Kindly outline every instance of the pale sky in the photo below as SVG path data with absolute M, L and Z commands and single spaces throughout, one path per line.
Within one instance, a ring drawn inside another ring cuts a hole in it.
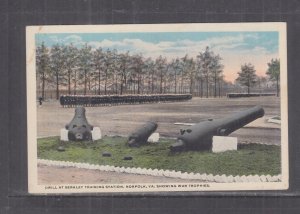
M 160 55 L 166 57 L 170 62 L 172 58 L 180 57 L 187 55 L 195 58 L 199 53 L 204 51 L 207 45 L 215 54 L 219 54 L 222 57 L 224 66 L 224 75 L 226 80 L 233 82 L 237 77 L 237 73 L 240 69 L 241 65 L 245 63 L 249 63 L 253 64 L 259 76 L 264 76 L 267 69 L 267 63 L 273 58 L 279 58 L 278 47 L 278 39 L 279 35 L 277 31 L 259 32 L 244 32 L 166 32 L 122 33 L 83 33 L 73 34 L 62 33 L 36 34 L 36 40 L 37 46 L 43 42 L 49 47 L 55 44 L 73 44 L 79 47 L 86 43 L 94 48 L 100 47 L 105 50 L 108 49 L 116 49 L 119 53 L 128 51 L 132 54 L 140 53 L 145 57 L 151 57 L 154 59 Z

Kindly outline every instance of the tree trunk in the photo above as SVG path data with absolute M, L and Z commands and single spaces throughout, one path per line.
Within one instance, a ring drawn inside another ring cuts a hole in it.
M 118 75 L 116 75 L 115 80 L 115 94 L 118 94 Z
M 102 94 L 101 93 L 101 88 L 100 90 L 101 86 L 101 72 L 99 67 L 98 78 L 98 95 Z
M 107 92 L 107 76 L 105 79 L 105 84 L 104 93 L 106 96 Z
M 87 87 L 87 73 L 85 69 L 84 71 L 84 95 L 86 95 Z
M 209 90 L 208 77 L 207 75 L 206 80 L 206 89 L 207 87 L 206 94 L 206 98 L 208 98 Z
M 69 69 L 68 74 L 68 93 L 70 96 L 71 92 L 71 72 Z
M 152 73 L 151 76 L 151 94 L 153 94 L 154 90 L 154 73 Z
M 280 79 L 276 78 L 276 85 L 277 97 L 279 96 L 279 80 Z
M 58 101 L 59 97 L 59 76 L 57 71 L 56 76 L 56 98 Z
M 74 82 L 74 95 L 76 95 L 77 85 L 77 73 L 75 69 Z
M 137 94 L 140 94 L 140 75 L 138 75 L 138 79 L 137 86 L 138 87 L 137 90 Z
M 43 73 L 42 78 L 42 98 L 44 101 L 45 97 L 45 73 Z
M 221 83 L 219 78 L 218 80 L 218 84 L 219 88 L 218 86 L 219 92 L 219 99 L 221 96 Z
M 124 77 L 124 92 L 127 93 L 127 78 L 125 74 Z
M 217 77 L 215 72 L 214 81 L 214 96 L 216 99 L 217 93 Z
M 183 91 L 183 77 L 181 73 L 181 92 L 180 92 L 182 95 Z
M 201 86 L 200 84 L 201 90 L 201 99 L 203 96 L 203 79 L 201 78 L 200 82 Z
M 177 92 L 177 76 L 175 71 L 175 95 Z
M 193 77 L 191 77 L 190 80 L 190 94 L 193 94 Z
M 124 79 L 124 75 L 122 74 L 121 78 L 121 82 L 120 85 L 121 83 L 120 88 L 120 95 L 124 94 L 123 93 L 123 89 Z
M 161 71 L 160 80 L 160 94 L 162 94 L 162 86 L 163 76 Z

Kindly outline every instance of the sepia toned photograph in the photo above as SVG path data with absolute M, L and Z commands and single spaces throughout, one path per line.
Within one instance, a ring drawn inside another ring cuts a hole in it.
M 157 192 L 272 190 L 288 189 L 288 144 L 286 23 L 265 23 L 163 24 L 131 25 L 106 25 L 26 26 L 27 87 L 28 167 L 28 185 L 29 193 L 41 194 L 48 193 Z

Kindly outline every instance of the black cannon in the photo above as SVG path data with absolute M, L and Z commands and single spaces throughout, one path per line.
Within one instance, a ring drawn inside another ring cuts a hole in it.
M 147 123 L 143 125 L 143 126 L 139 128 L 128 137 L 128 143 L 127 141 L 128 146 L 133 147 L 138 147 L 142 145 L 146 144 L 149 137 L 157 128 L 158 127 L 157 123 L 153 122 L 147 122 Z
M 68 131 L 68 139 L 72 141 L 79 141 L 86 140 L 90 140 L 92 139 L 92 135 L 91 131 L 93 130 L 93 126 L 90 125 L 87 120 L 85 114 L 85 108 L 83 107 L 76 107 L 74 116 L 70 123 L 65 126 L 65 127 Z
M 177 137 L 177 142 L 170 146 L 170 150 L 173 152 L 177 152 L 187 150 L 210 150 L 212 147 L 212 140 L 213 136 L 226 136 L 238 129 L 251 122 L 259 118 L 264 116 L 264 109 L 258 105 L 254 107 L 240 112 L 222 119 L 210 120 L 198 123 L 185 130 L 180 130 L 180 134 L 178 138 Z

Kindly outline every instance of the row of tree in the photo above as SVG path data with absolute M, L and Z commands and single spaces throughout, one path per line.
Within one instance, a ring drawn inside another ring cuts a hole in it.
M 251 63 L 246 63 L 243 65 L 241 65 L 241 69 L 238 73 L 238 79 L 237 77 L 236 82 L 243 86 L 246 86 L 248 94 L 250 93 L 250 88 L 256 85 L 260 87 L 263 82 L 267 80 L 262 77 L 259 77 L 256 75 L 256 71 L 254 67 Z M 279 90 L 280 70 L 280 63 L 279 59 L 272 59 L 268 64 L 268 69 L 266 73 L 271 81 L 275 81 L 276 83 L 276 87 L 277 97 L 279 94 Z
M 42 98 L 45 98 L 45 91 L 55 89 L 56 95 L 56 99 L 58 99 L 61 91 L 67 91 L 67 94 L 120 94 L 128 93 L 139 94 L 145 93 L 149 94 L 158 93 L 190 93 L 205 96 L 213 95 L 215 97 L 221 94 L 222 87 L 231 85 L 224 80 L 222 58 L 207 47 L 204 51 L 199 53 L 195 58 L 189 57 L 188 55 L 168 61 L 166 57 L 160 56 L 155 59 L 150 58 L 146 58 L 141 54 L 119 53 L 115 50 L 93 49 L 86 44 L 80 48 L 73 45 L 64 45 L 58 44 L 48 47 L 43 43 L 37 46 L 36 53 L 36 58 L 37 78 L 41 93 Z M 248 86 L 244 82 L 243 71 L 244 67 L 242 66 L 240 77 L 237 81 L 242 85 Z M 256 80 L 251 79 L 249 83 L 249 89 L 253 85 Z M 253 77 L 257 78 L 253 67 L 254 73 Z M 247 68 L 252 64 L 245 64 Z

